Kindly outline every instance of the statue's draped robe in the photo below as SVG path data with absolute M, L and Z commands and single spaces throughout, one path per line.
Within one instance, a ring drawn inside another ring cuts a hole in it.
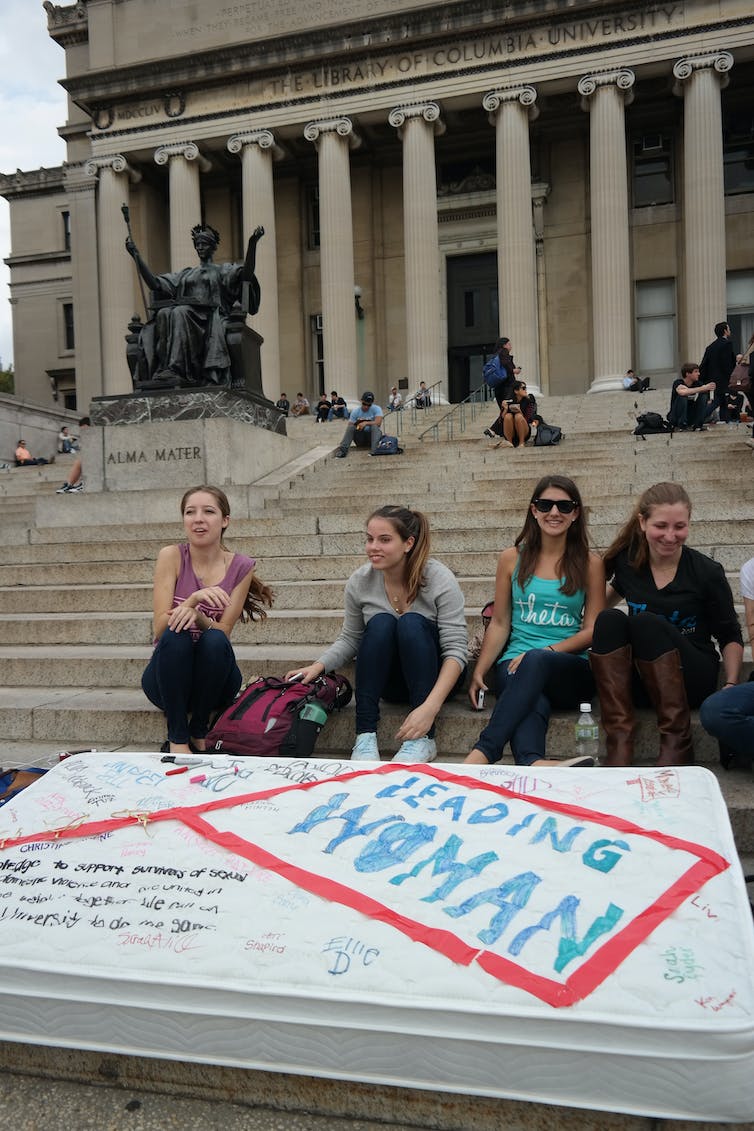
M 230 360 L 225 337 L 225 322 L 235 302 L 240 299 L 243 279 L 243 264 L 217 264 L 210 262 L 155 277 L 159 287 L 154 292 L 156 309 L 153 319 L 144 326 L 141 337 L 150 377 L 164 377 L 173 373 L 192 384 L 229 383 Z

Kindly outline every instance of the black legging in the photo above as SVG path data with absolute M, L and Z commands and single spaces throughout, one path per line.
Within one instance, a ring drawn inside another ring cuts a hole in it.
M 719 661 L 716 654 L 708 654 L 695 647 L 665 618 L 655 613 L 643 612 L 630 617 L 617 608 L 600 612 L 595 622 L 591 652 L 601 655 L 608 654 L 627 645 L 631 647 L 634 659 L 652 661 L 673 650 L 679 651 L 688 702 L 691 707 L 695 707 L 716 690 L 719 671 Z M 634 703 L 640 706 L 648 706 L 650 701 L 636 670 L 633 675 L 632 692 Z

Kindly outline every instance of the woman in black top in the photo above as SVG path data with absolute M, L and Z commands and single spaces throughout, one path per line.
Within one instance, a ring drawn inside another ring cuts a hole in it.
M 590 658 L 600 699 L 602 721 L 607 735 L 607 766 L 629 766 L 633 760 L 634 706 L 651 704 L 657 712 L 660 746 L 657 766 L 689 764 L 693 761 L 689 707 L 697 707 L 717 686 L 720 658 L 711 637 L 717 640 L 722 656 L 726 683 L 737 683 L 743 655 L 742 636 L 734 607 L 732 594 L 721 564 L 684 545 L 688 536 L 691 504 L 685 489 L 676 483 L 658 483 L 644 491 L 627 522 L 604 556 L 608 586 L 608 605 L 615 605 L 625 597 L 629 615 L 610 607 L 596 618 Z

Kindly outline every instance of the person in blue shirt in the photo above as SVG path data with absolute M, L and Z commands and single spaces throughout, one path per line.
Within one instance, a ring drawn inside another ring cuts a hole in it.
M 362 394 L 360 406 L 350 413 L 348 424 L 340 444 L 335 453 L 335 458 L 345 458 L 352 443 L 359 447 L 370 447 L 372 455 L 375 451 L 382 435 L 381 428 L 383 420 L 383 409 L 375 403 L 374 393 L 366 391 Z
M 473 708 L 480 708 L 479 694 L 487 689 L 487 673 L 492 669 L 497 687 L 497 699 L 489 721 L 465 761 L 471 764 L 485 765 L 499 761 L 508 742 L 517 765 L 594 765 L 592 756 L 553 761 L 546 758 L 546 735 L 551 707 L 574 710 L 582 700 L 591 700 L 595 687 L 586 653 L 591 643 L 594 622 L 605 603 L 605 575 L 601 557 L 589 550 L 586 519 L 579 490 L 570 478 L 552 474 L 539 480 L 531 497 L 524 525 L 513 546 L 501 552 L 497 567 L 494 608 L 468 690 Z

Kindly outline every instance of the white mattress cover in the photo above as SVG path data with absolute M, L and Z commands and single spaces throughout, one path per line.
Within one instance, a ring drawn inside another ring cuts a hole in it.
M 214 759 L 215 764 L 168 777 L 157 755 L 89 754 L 68 759 L 0 810 L 0 1038 L 547 1102 L 648 1115 L 736 1122 L 754 1117 L 754 930 L 725 807 L 714 776 L 702 768 L 603 770 L 444 766 L 366 768 L 320 760 L 275 761 Z

